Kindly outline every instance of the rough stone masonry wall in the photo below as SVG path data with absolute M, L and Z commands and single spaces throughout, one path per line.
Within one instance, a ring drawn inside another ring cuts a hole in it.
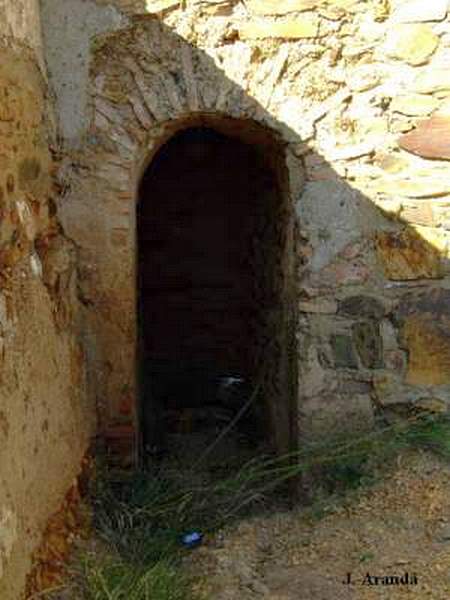
M 43 531 L 50 516 L 57 511 L 78 472 L 92 426 L 85 402 L 83 355 L 75 334 L 78 318 L 78 308 L 75 293 L 75 247 L 62 233 L 55 215 L 53 176 L 55 165 L 50 148 L 55 145 L 55 136 L 44 73 L 38 68 L 44 64 L 40 58 L 38 2 L 0 2 L 0 338 L 0 599 L 17 600 L 21 597 L 33 553 L 40 544 Z
M 448 408 L 450 385 L 449 231 L 450 31 L 448 0 L 207 0 L 101 1 L 88 3 L 92 9 L 90 54 L 84 53 L 80 60 L 90 65 L 89 94 L 83 88 L 76 100 L 85 117 L 72 125 L 69 158 L 60 176 L 69 188 L 59 207 L 65 227 L 80 248 L 81 287 L 91 310 L 92 385 L 97 398 L 111 407 L 110 416 L 129 411 L 134 396 L 135 324 L 135 191 L 144 164 L 169 135 L 196 117 L 209 125 L 214 115 L 252 121 L 273 132 L 282 145 L 290 175 L 290 197 L 298 218 L 298 289 L 299 419 L 302 435 L 328 429 L 337 430 L 359 421 L 371 425 L 376 413 L 406 403 Z M 54 85 L 63 95 L 68 75 L 59 67 L 65 58 L 64 41 L 52 50 L 56 58 L 50 72 Z M 100 34 L 94 29 L 109 9 L 123 15 Z M 51 1 L 44 27 L 52 39 Z

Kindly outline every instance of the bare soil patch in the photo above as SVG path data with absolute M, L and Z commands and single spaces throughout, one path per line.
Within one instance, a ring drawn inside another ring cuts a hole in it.
M 267 598 L 271 600 L 358 600 L 415 598 L 419 599 L 450 600 L 450 469 L 447 463 L 425 452 L 408 452 L 400 457 L 388 478 L 372 487 L 360 490 L 335 505 L 328 505 L 321 519 L 300 509 L 246 520 L 223 531 L 187 557 L 184 563 L 196 579 L 195 591 L 200 597 L 216 600 L 252 600 L 256 598 Z M 406 572 L 411 582 L 417 577 L 418 584 L 388 584 L 381 578 L 376 585 L 374 577 L 405 577 Z M 344 585 L 347 573 L 351 573 L 353 585 Z

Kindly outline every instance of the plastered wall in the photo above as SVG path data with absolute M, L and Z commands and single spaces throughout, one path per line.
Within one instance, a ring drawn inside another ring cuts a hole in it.
M 50 516 L 57 511 L 77 475 L 93 429 L 95 412 L 88 409 L 85 393 L 84 355 L 76 331 L 81 317 L 76 292 L 76 248 L 64 235 L 56 217 L 54 180 L 56 136 L 41 59 L 37 3 L 3 3 L 0 39 L 0 460 L 0 597 L 4 600 L 17 600 L 21 597 L 33 555 L 41 543 L 44 529 Z

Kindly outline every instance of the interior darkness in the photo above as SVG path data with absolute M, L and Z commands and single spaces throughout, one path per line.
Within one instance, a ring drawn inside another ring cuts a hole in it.
M 168 436 L 208 432 L 206 442 L 230 421 L 249 396 L 265 356 L 263 349 L 267 335 L 265 312 L 277 302 L 271 248 L 276 244 L 274 227 L 279 196 L 276 179 L 257 148 L 205 127 L 194 127 L 176 134 L 160 149 L 143 176 L 139 192 L 138 221 L 139 314 L 141 343 L 141 428 L 147 453 L 166 446 Z M 267 417 L 263 401 L 257 398 L 235 429 L 255 441 L 265 437 Z

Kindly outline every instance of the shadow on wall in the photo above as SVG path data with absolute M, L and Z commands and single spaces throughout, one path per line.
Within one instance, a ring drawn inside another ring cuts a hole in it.
M 71 236 L 71 209 L 76 220 L 73 236 L 82 249 L 81 287 L 90 315 L 90 334 L 96 337 L 95 358 L 90 365 L 91 379 L 100 408 L 102 428 L 107 432 L 134 419 L 137 393 L 135 380 L 136 314 L 134 250 L 137 244 L 134 222 L 136 194 L 143 172 L 158 151 L 174 134 L 192 127 L 207 127 L 251 145 L 261 145 L 272 160 L 283 192 L 278 224 L 273 224 L 278 253 L 275 259 L 281 292 L 265 333 L 276 341 L 265 361 L 272 366 L 266 383 L 278 448 L 293 444 L 292 431 L 305 438 L 324 431 L 372 425 L 376 414 L 406 404 L 439 402 L 445 409 L 450 393 L 450 292 L 447 288 L 448 259 L 395 212 L 383 212 L 369 196 L 341 177 L 333 167 L 347 160 L 386 160 L 370 151 L 352 156 L 352 148 L 335 148 L 333 164 L 312 150 L 316 123 L 343 110 L 353 98 L 345 86 L 324 98 L 306 114 L 292 112 L 288 124 L 267 109 L 285 65 L 270 74 L 255 99 L 226 73 L 207 52 L 193 46 L 155 18 L 135 18 L 131 27 L 98 38 L 91 66 L 92 118 L 84 158 L 89 175 L 72 182 L 72 207 L 63 207 L 63 218 Z M 388 199 L 396 194 L 394 179 L 373 197 Z M 252 63 L 243 59 L 235 73 Z M 367 180 L 367 189 L 375 189 L 376 180 Z M 80 219 L 89 218 L 89 223 L 80 231 Z M 256 61 L 256 45 L 249 50 Z M 261 238 L 260 251 L 263 257 L 265 248 Z M 153 202 L 150 192 L 144 201 Z

